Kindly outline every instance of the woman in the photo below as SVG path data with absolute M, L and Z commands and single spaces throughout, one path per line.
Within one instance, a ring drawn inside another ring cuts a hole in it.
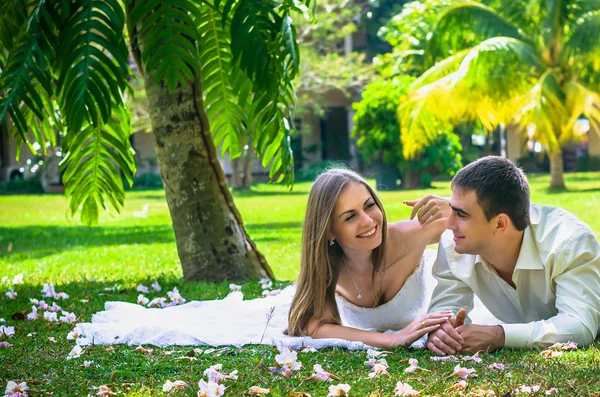
M 372 346 L 387 348 L 409 345 L 426 334 L 436 329 L 453 315 L 449 312 L 425 314 L 430 297 L 431 274 L 425 270 L 423 255 L 427 245 L 438 241 L 450 210 L 447 200 L 430 197 L 420 212 L 421 227 L 418 221 L 400 222 L 388 225 L 382 204 L 374 191 L 360 175 L 347 169 L 331 169 L 320 175 L 313 185 L 309 197 L 303 230 L 301 266 L 295 294 L 288 318 L 290 335 L 318 338 L 338 338 L 362 342 Z M 397 333 L 381 333 L 388 329 L 402 330 Z
M 297 285 L 287 287 L 279 295 L 243 301 L 241 291 L 230 293 L 226 298 L 209 301 L 193 301 L 182 305 L 157 309 L 125 302 L 107 302 L 104 310 L 93 315 L 91 323 L 77 324 L 78 333 L 83 335 L 78 344 L 107 344 L 126 343 L 132 345 L 207 345 L 284 344 L 292 348 L 338 346 L 354 349 L 366 347 L 359 342 L 373 346 L 392 348 L 401 345 L 406 346 L 432 330 L 449 317 L 450 312 L 425 315 L 433 287 L 433 278 L 423 259 L 426 244 L 437 242 L 449 211 L 448 201 L 428 196 L 414 206 L 413 213 L 418 211 L 422 229 L 417 221 L 387 224 L 383 208 L 375 193 L 359 175 L 351 171 L 337 169 L 325 172 L 317 180 L 311 189 L 304 227 L 301 269 Z M 389 329 L 402 331 L 392 334 L 377 332 Z

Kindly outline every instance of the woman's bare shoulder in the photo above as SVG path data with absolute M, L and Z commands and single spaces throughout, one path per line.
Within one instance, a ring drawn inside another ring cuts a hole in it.
M 418 246 L 423 245 L 427 245 L 424 240 L 424 237 L 419 223 L 417 219 L 410 221 L 404 221 L 388 224 L 388 250 L 398 251 L 397 256 L 403 256 L 407 251 L 414 250 Z M 421 244 L 421 240 L 423 240 L 423 244 Z

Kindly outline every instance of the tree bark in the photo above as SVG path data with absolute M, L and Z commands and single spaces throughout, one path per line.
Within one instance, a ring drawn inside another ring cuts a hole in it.
M 564 169 L 563 162 L 562 151 L 557 152 L 549 156 L 550 158 L 550 168 L 551 180 L 550 187 L 553 189 L 565 189 L 564 176 Z
M 216 152 L 203 102 L 199 76 L 186 87 L 179 87 L 171 94 L 165 85 L 156 85 L 151 76 L 145 75 L 145 84 L 150 105 L 149 110 L 153 131 L 156 137 L 157 158 L 176 237 L 177 248 L 185 280 L 205 280 L 209 281 L 242 280 L 264 276 L 273 277 L 273 273 L 263 257 L 245 231 L 240 214 L 235 206 Z

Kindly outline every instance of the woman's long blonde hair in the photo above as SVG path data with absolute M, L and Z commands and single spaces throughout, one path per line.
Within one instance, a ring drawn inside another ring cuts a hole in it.
M 307 329 L 308 322 L 313 318 L 321 318 L 319 326 L 329 323 L 334 324 L 341 324 L 340 318 L 335 299 L 335 292 L 339 271 L 344 254 L 339 244 L 330 245 L 328 238 L 330 233 L 332 216 L 335 204 L 340 194 L 348 184 L 353 182 L 363 184 L 369 191 L 383 215 L 382 236 L 382 243 L 373 250 L 372 259 L 373 266 L 372 279 L 374 285 L 375 273 L 385 269 L 385 257 L 387 233 L 387 221 L 382 204 L 373 188 L 356 172 L 346 169 L 330 169 L 318 176 L 310 191 L 303 228 L 301 264 L 295 294 L 288 317 L 288 334 L 295 336 L 304 336 L 308 334 Z M 323 318 L 325 312 L 334 313 L 332 318 Z

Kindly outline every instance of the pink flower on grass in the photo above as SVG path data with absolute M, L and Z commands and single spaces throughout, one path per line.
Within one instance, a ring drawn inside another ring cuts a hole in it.
M 307 380 L 320 381 L 324 381 L 324 382 L 336 380 L 340 381 L 340 378 L 324 370 L 323 367 L 319 364 L 314 364 L 313 369 L 313 373 L 311 377 Z
M 420 394 L 420 393 L 407 383 L 403 383 L 402 381 L 398 381 L 395 388 L 395 395 L 398 396 L 415 396 Z
M 42 293 L 43 297 L 48 297 L 46 298 L 55 297 L 56 293 L 54 287 L 55 286 L 51 283 L 45 283 L 43 286 Z
M 45 319 L 50 322 L 58 322 L 58 320 L 57 313 L 55 312 L 46 311 L 43 316 L 44 318 Z
M 56 312 L 63 311 L 61 307 L 54 302 L 53 303 L 52 305 L 48 310 L 52 312 Z
M 463 356 L 462 359 L 464 361 L 473 361 L 477 363 L 481 363 L 482 361 L 482 360 L 479 356 L 479 352 L 477 352 L 471 356 Z
M 84 352 L 81 346 L 79 345 L 75 345 L 68 355 L 67 357 L 67 361 L 68 360 L 80 357 L 83 353 Z
M 12 290 L 10 290 L 5 293 L 5 295 L 10 299 L 17 299 L 18 295 L 16 291 Z
M 347 384 L 337 384 L 339 385 L 334 385 L 330 386 L 328 390 L 329 392 L 328 397 L 345 396 L 347 396 L 351 387 Z
M 505 369 L 504 364 L 496 362 L 489 365 L 488 368 L 489 369 L 494 371 L 495 370 L 503 370 Z
M 44 301 L 43 300 L 39 301 L 39 309 L 42 310 L 47 310 L 49 309 L 49 305 Z
M 178 304 L 182 304 L 186 302 L 186 299 L 183 298 L 176 287 L 174 287 L 172 291 L 167 292 L 167 294 L 169 298 L 172 302 L 176 302 Z
M 559 392 L 557 388 L 552 388 L 548 390 L 545 393 L 545 395 L 551 395 L 558 394 Z
M 0 326 L 0 337 L 4 336 L 3 335 L 7 337 L 11 337 L 15 335 L 15 330 L 14 326 Z
M 34 321 L 37 320 L 39 316 L 38 315 L 37 308 L 36 306 L 32 306 L 32 312 L 27 314 L 26 319 L 30 321 Z
M 158 282 L 154 282 L 151 286 L 154 291 L 159 292 L 162 290 L 162 289 L 159 283 Z
M 70 323 L 72 324 L 76 322 L 77 318 L 77 317 L 74 313 L 63 311 L 61 318 L 60 316 L 60 321 L 66 323 Z
M 169 393 L 176 390 L 182 390 L 188 387 L 190 386 L 185 382 L 180 380 L 178 380 L 174 381 L 176 382 L 172 382 L 168 379 L 163 386 L 162 389 L 163 392 Z
M 374 370 L 372 372 L 368 374 L 368 378 L 373 378 L 380 375 L 390 375 L 387 371 L 388 367 L 388 363 L 387 362 L 384 358 L 377 360 L 374 358 L 372 358 L 364 363 L 369 366 Z
M 468 383 L 464 380 L 462 380 L 449 387 L 446 391 L 457 390 L 463 390 L 467 388 L 468 387 Z
M 415 358 L 410 358 L 409 361 L 409 367 L 408 367 L 403 371 L 406 373 L 411 373 L 417 371 L 415 370 L 420 370 L 429 371 L 425 369 L 418 366 L 418 360 L 414 359 Z
M 145 305 L 149 303 L 149 299 L 145 296 L 143 294 L 139 294 L 137 298 L 137 304 L 140 305 Z
M 48 341 L 54 343 L 56 343 L 56 339 L 53 337 L 48 337 Z
M 539 385 L 535 385 L 531 386 L 522 385 L 517 389 L 515 390 L 515 394 L 529 394 L 537 392 L 540 390 L 540 386 Z
M 70 296 L 67 293 L 63 292 L 59 292 L 61 293 L 57 293 L 55 296 L 56 299 L 63 300 L 69 299 Z
M 142 284 L 140 284 L 136 287 L 136 291 L 144 293 L 148 293 L 149 291 L 148 287 Z
M 432 356 L 429 358 L 433 361 L 451 362 L 455 362 L 458 361 L 458 358 L 452 355 L 448 356 Z
M 30 389 L 29 388 L 25 382 L 18 383 L 13 381 L 9 381 L 7 384 L 4 397 L 28 397 L 27 389 L 28 390 Z
M 298 353 L 288 347 L 283 345 L 279 345 L 278 347 L 280 354 L 276 355 L 275 358 L 276 362 L 281 365 L 283 369 L 289 373 L 292 371 L 296 371 L 300 369 L 303 364 L 297 360 Z
M 0 343 L 0 347 L 6 348 L 8 347 L 12 347 L 13 345 L 8 342 L 4 341 L 3 341 L 1 342 Z
M 18 274 L 13 277 L 12 284 L 15 285 L 19 284 L 23 284 L 23 274 L 21 273 L 19 274 Z
M 86 367 L 84 368 L 90 367 L 93 362 L 94 361 L 84 361 L 82 365 L 84 367 Z
M 217 364 L 208 368 L 204 371 L 204 375 L 208 378 L 209 382 L 211 381 L 217 383 L 221 383 L 227 380 L 238 380 L 238 374 L 237 376 L 238 371 L 236 370 L 227 375 L 220 372 L 222 369 L 222 364 Z
M 203 381 L 205 380 L 200 380 L 198 384 L 200 389 L 197 394 L 197 397 L 219 397 L 223 395 L 225 390 L 225 386 L 211 381 L 207 382 Z
M 459 363 L 458 365 L 455 366 L 455 367 L 452 374 L 449 376 L 454 376 L 459 377 L 464 380 L 465 379 L 475 372 L 475 368 L 467 368 L 461 367 Z

